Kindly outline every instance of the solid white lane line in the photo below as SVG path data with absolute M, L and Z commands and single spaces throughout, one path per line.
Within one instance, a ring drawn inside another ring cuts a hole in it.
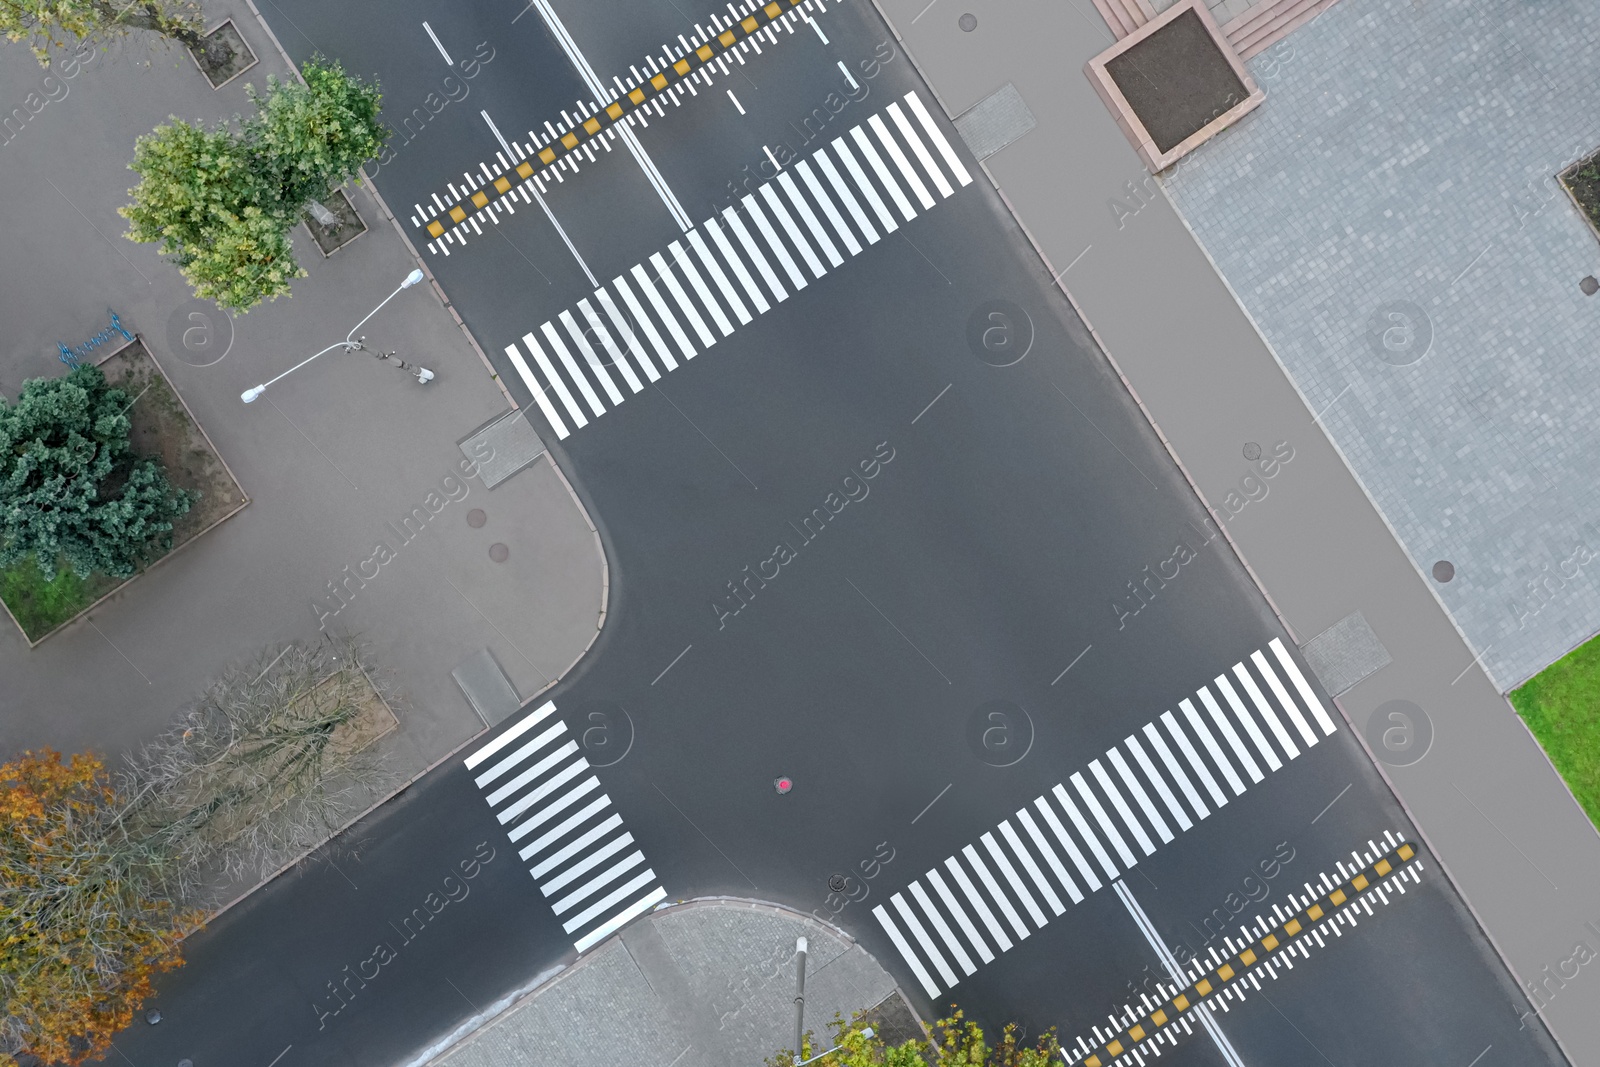
M 754 306 L 758 315 L 770 310 L 770 305 L 746 267 L 741 257 L 737 254 L 717 218 L 713 216 L 704 223 L 701 228 L 711 234 L 713 240 Z
M 824 190 L 814 171 L 806 160 L 800 160 L 795 167 L 795 171 L 800 174 L 806 185 L 852 256 L 861 253 L 862 247 Z M 818 154 L 819 160 L 825 158 Z
M 1132 833 L 1137 843 L 1145 855 L 1151 855 L 1155 850 L 1155 846 L 1120 792 L 1112 781 L 1099 759 L 1090 761 L 1088 766 L 1126 825 Z
M 809 243 L 801 233 L 771 182 L 760 187 L 760 191 L 774 217 L 799 251 L 816 278 L 822 278 L 826 271 Z
M 1132 867 L 1137 861 L 1118 830 L 1099 800 L 1091 790 L 1087 782 L 1079 771 L 1070 776 L 1070 780 L 1089 811 L 1122 861 L 1125 869 Z
M 1322 703 L 1311 688 L 1300 669 L 1287 652 L 1280 638 L 1273 638 L 1269 646 L 1293 684 L 1325 734 L 1330 735 L 1336 732 L 1337 726 L 1325 709 Z
M 1022 825 L 1037 848 L 1068 893 L 1074 903 L 1082 902 L 1083 896 L 1075 881 L 1066 870 L 1055 850 L 1050 846 L 1029 810 L 1025 807 L 1016 811 L 1015 816 Z M 1051 897 L 1056 901 L 1060 897 Z
M 797 289 L 803 289 L 808 283 L 791 257 L 786 247 L 778 237 L 753 195 L 747 195 L 740 201 L 766 241 L 768 246 L 778 259 L 793 286 Z
M 687 236 L 702 264 L 741 324 L 750 324 L 752 317 L 740 296 L 735 290 L 698 230 L 691 230 Z
M 569 739 L 566 743 L 536 763 L 489 794 L 486 799 L 491 808 L 558 764 L 566 760 L 579 751 L 577 741 Z
M 622 825 L 620 814 L 613 814 L 529 870 L 530 874 L 537 880 L 594 842 Z M 546 895 L 554 892 L 567 880 L 569 874 L 575 872 L 579 874 L 586 869 L 587 860 L 550 882 Z M 632 840 L 631 833 L 625 832 L 616 840 L 618 849 Z M 607 849 L 614 849 L 608 844 Z
M 927 932 L 913 911 L 906 903 L 901 893 L 894 893 L 890 899 L 901 918 L 944 981 L 947 988 L 954 985 L 959 980 L 952 969 L 933 943 Z
M 984 963 L 994 962 L 995 956 L 981 936 L 972 922 L 944 881 L 936 867 L 926 873 L 925 877 L 962 929 Z
M 858 149 L 890 195 L 906 221 L 911 221 L 916 217 L 916 213 L 900 188 L 891 175 L 862 127 L 858 125 L 850 131 Z
M 606 409 L 601 404 L 597 395 L 577 366 L 576 362 L 552 324 L 548 321 L 540 325 L 547 341 L 579 389 L 596 417 L 602 415 Z
M 965 975 L 972 975 L 976 968 L 962 945 L 934 905 L 926 890 L 915 880 L 909 887 L 924 913 Z
M 1227 798 L 1194 748 L 1188 737 L 1170 711 L 1165 711 L 1160 717 L 1168 732 L 1186 758 L 1210 796 L 1215 807 L 1219 808 L 1227 804 Z
M 601 899 L 563 924 L 564 931 L 570 934 L 584 927 L 595 918 L 606 913 L 610 909 L 635 892 L 657 879 L 654 871 L 648 868 L 645 871 Z
M 588 805 L 523 848 L 519 853 L 519 858 L 525 861 L 562 837 L 611 803 L 608 795 L 602 794 Z
M 867 217 L 851 189 L 838 172 L 828 154 L 820 148 L 813 157 L 834 190 L 870 244 L 878 242 L 880 236 Z
M 1025 939 L 1031 932 L 1021 919 L 1019 915 L 974 847 L 969 845 L 963 848 L 962 853 L 969 865 L 989 892 L 1000 910 L 1020 939 Z
M 666 891 L 658 886 L 623 911 L 616 914 L 603 925 L 580 938 L 575 943 L 576 950 L 581 953 L 604 940 L 617 930 L 667 897 Z
M 667 371 L 675 370 L 678 364 L 623 276 L 617 276 L 612 283 L 622 297 L 638 326 L 643 332 Z M 657 380 L 652 366 L 645 364 L 651 372 L 652 381 Z
M 559 223 L 543 198 L 536 188 L 533 195 L 550 222 L 590 282 L 592 286 L 598 287 L 598 283 L 563 227 Z
M 605 886 L 614 882 L 623 874 L 645 862 L 642 852 L 636 850 L 604 871 L 551 905 L 553 912 L 558 915 L 569 910 Z
M 1235 795 L 1242 795 L 1246 788 L 1219 746 L 1211 732 L 1197 712 L 1190 700 L 1186 698 L 1179 701 L 1179 705 L 1195 734 L 1200 737 L 1203 744 L 1223 774 Z
M 622 851 L 634 842 L 633 833 L 622 833 L 621 837 L 615 837 L 590 853 L 555 877 L 539 884 L 539 892 L 547 896 L 555 896 L 562 887 L 570 883 Z M 616 816 L 616 821 L 621 822 L 622 816 Z
M 1118 871 L 1096 835 L 1089 826 L 1087 821 L 1062 784 L 1058 783 L 1052 789 L 1052 793 L 1066 812 L 1080 836 L 1089 847 L 1109 880 L 1114 880 L 1118 875 Z
M 580 757 L 495 816 L 503 826 L 556 791 L 589 768 L 586 758 Z
M 1179 764 L 1160 733 L 1155 722 L 1150 722 L 1143 727 L 1144 733 L 1159 757 L 1190 803 L 1200 820 L 1204 820 L 1210 813 L 1209 808 L 1205 805 L 1187 774 Z
M 1227 676 L 1223 674 L 1213 680 L 1228 702 L 1240 722 L 1245 728 L 1256 748 L 1271 771 L 1275 771 L 1281 768 L 1282 762 L 1261 731 L 1255 720 L 1249 713 L 1237 694 Z
M 1169 843 L 1175 839 L 1166 822 L 1125 760 L 1120 750 L 1112 747 L 1106 755 L 1125 786 L 1156 831 L 1164 843 Z
M 524 335 L 522 341 L 531 353 L 558 396 L 562 401 L 577 428 L 581 428 L 587 424 L 589 420 L 572 395 L 565 382 L 541 347 L 532 332 Z
M 658 380 L 660 375 L 640 342 L 633 324 L 618 306 L 612 296 L 604 287 L 596 291 L 596 296 L 612 325 L 609 332 L 612 336 L 622 338 L 634 360 L 644 371 L 650 382 Z M 636 391 L 641 387 L 632 385 L 638 378 L 630 374 L 629 381 Z M 623 283 L 620 278 L 612 280 L 615 287 Z
M 1297 758 L 1300 753 L 1278 716 L 1268 703 L 1242 661 L 1234 666 L 1233 671 L 1257 710 L 1290 759 Z
M 939 996 L 940 989 L 933 981 L 917 956 L 913 953 L 909 944 L 886 910 L 882 905 L 876 905 L 871 913 L 876 917 L 929 998 Z
M 505 757 L 474 780 L 481 789 L 566 732 L 567 727 L 563 721 L 557 720 L 538 735 Z
M 506 345 L 506 354 L 529 390 L 533 398 L 561 441 L 569 436 L 569 432 L 550 401 L 543 387 L 536 379 L 516 344 Z
M 671 313 L 641 264 L 633 267 L 631 272 L 636 282 L 676 342 L 685 359 L 693 358 L 695 352 L 681 326 Z M 675 362 L 669 362 L 669 370 L 677 368 Z
M 1251 659 L 1281 705 L 1285 710 L 1308 748 L 1315 745 L 1320 739 L 1307 722 L 1299 707 L 1287 691 L 1262 652 L 1258 650 L 1251 654 Z
M 872 115 L 868 121 L 891 160 L 900 171 L 924 210 L 934 207 L 935 202 L 918 175 L 889 131 L 881 115 Z
M 595 378 L 599 382 L 614 406 L 620 405 L 624 398 L 582 330 L 578 325 L 570 310 L 563 310 L 558 317 Z
M 1018 834 L 1008 821 L 1002 820 L 998 827 L 1013 852 L 1055 915 L 1064 914 L 1065 907 Z M 1042 913 L 1034 913 L 1036 924 L 1043 926 L 1046 921 Z M 997 852 L 997 861 L 1001 858 Z M 1025 808 L 1021 814 L 1026 815 Z
M 1009 950 L 1014 944 L 999 923 L 985 900 L 976 888 L 954 855 L 945 859 L 946 866 L 992 937 L 1002 953 Z
M 693 259 L 678 241 L 669 242 L 669 248 L 674 255 L 673 263 L 689 280 L 692 288 L 700 297 L 704 305 L 711 314 L 714 322 L 724 337 L 732 334 L 734 328 L 726 316 L 721 306 L 712 295 Z
M 1102 885 L 1097 874 L 1087 862 L 1075 842 L 1068 834 L 1045 796 L 1039 796 L 1034 802 L 1035 806 L 1072 861 L 1091 892 L 1098 890 Z
M 527 820 L 508 832 L 509 837 L 514 843 L 600 786 L 598 779 L 591 776 L 549 805 L 534 814 Z
M 473 769 L 532 728 L 555 711 L 555 706 L 552 701 L 547 701 L 530 712 L 513 727 L 500 735 L 493 741 L 480 748 L 464 760 L 464 765 L 469 770 Z
M 1211 718 L 1228 743 L 1234 754 L 1253 782 L 1261 782 L 1264 777 L 1249 750 L 1212 694 L 1206 687 L 1202 686 L 1197 694 L 1205 705 Z
M 955 192 L 902 111 L 897 103 L 891 103 L 887 110 L 895 124 L 935 184 L 942 197 L 949 197 Z
M 820 223 L 789 172 L 783 172 L 778 176 L 777 183 L 781 186 L 813 237 L 832 267 L 839 267 L 843 261 L 828 232 Z
M 1164 803 L 1182 831 L 1190 830 L 1193 825 L 1186 812 L 1171 791 L 1164 777 L 1159 774 L 1136 735 L 1131 735 L 1124 739 L 1124 744 L 1133 754 L 1149 781 L 1153 784 Z
M 578 300 L 578 307 L 592 331 L 597 336 L 616 369 L 621 373 L 633 393 L 642 391 L 642 384 L 624 354 L 615 342 L 611 332 L 587 298 Z M 597 289 L 596 294 L 597 298 L 610 299 L 603 289 Z
M 658 279 L 665 285 L 704 347 L 715 345 L 716 339 L 661 254 L 655 252 L 648 259 L 656 271 Z
M 962 186 L 970 184 L 972 180 L 971 176 L 936 123 L 916 92 L 912 91 L 904 97 L 911 109 Z
M 787 290 L 781 285 L 775 272 L 733 207 L 724 209 L 723 216 L 729 226 L 773 293 L 776 300 L 781 303 L 788 295 Z
M 454 67 L 453 61 L 444 47 L 427 21 L 423 21 L 422 25 L 425 31 L 434 44 L 448 66 Z
M 894 232 L 898 227 L 898 223 L 880 198 L 875 188 L 855 159 L 842 135 L 832 142 L 832 148 L 843 163 L 877 217 L 886 232 Z

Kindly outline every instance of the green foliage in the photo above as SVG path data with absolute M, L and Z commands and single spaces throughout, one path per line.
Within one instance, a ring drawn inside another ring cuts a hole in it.
M 172 520 L 185 513 L 193 502 L 187 493 L 173 489 L 157 461 L 134 454 L 129 443 L 128 396 L 108 385 L 99 369 L 85 365 L 60 378 L 28 380 L 15 404 L 0 402 L 0 567 L 10 567 L 31 553 L 45 582 L 54 581 L 60 559 L 82 578 L 97 570 L 113 577 L 129 577 L 152 553 L 169 549 Z
M 236 131 L 228 126 L 211 131 L 175 119 L 137 140 L 132 168 L 142 179 L 130 192 L 134 202 L 119 210 L 131 223 L 127 236 L 136 242 L 159 242 L 200 296 L 240 312 L 289 292 L 291 279 L 306 276 L 294 257 L 289 234 L 309 200 L 326 197 L 332 189 L 358 175 L 361 163 L 377 154 L 389 133 L 376 119 L 382 99 L 377 86 L 347 74 L 340 65 L 315 56 L 304 67 L 305 85 L 269 77 L 265 94 L 247 90 L 258 111 Z
M 58 570 L 53 580 L 46 580 L 31 554 L 0 573 L 0 597 L 30 639 L 36 639 L 76 614 L 93 601 L 92 587 L 69 568 Z
M 998 1046 L 989 1047 L 981 1028 L 957 1010 L 931 1027 L 931 1041 L 908 1040 L 895 1047 L 886 1044 L 880 1035 L 863 1036 L 861 1021 L 848 1022 L 837 1016 L 831 1025 L 833 1035 L 826 1047 L 839 1049 L 816 1061 L 816 1067 L 1050 1067 L 1061 1064 L 1059 1041 L 1053 1028 L 1045 1032 L 1032 1045 L 1023 1043 L 1014 1024 L 1006 1024 Z M 766 1061 L 769 1067 L 792 1067 L 795 1058 L 791 1050 L 784 1050 Z M 822 1051 L 807 1033 L 800 1058 L 808 1058 Z
M 1592 639 L 1538 674 L 1509 695 L 1511 702 L 1591 820 L 1600 828 L 1600 638 Z
M 0 32 L 13 42 L 27 39 L 31 50 L 42 66 L 50 65 L 49 48 L 63 48 L 70 40 L 96 43 L 138 28 L 155 32 L 192 46 L 200 44 L 200 12 L 198 6 L 181 0 L 132 0 L 0 0 Z

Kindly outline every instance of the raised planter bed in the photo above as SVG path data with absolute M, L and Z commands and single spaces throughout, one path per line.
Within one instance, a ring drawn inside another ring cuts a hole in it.
M 366 232 L 367 228 L 347 194 L 343 190 L 337 189 L 321 203 L 338 219 L 334 225 L 324 226 L 315 219 L 308 210 L 302 214 L 302 220 L 325 259 Z
M 1559 183 L 1577 208 L 1591 232 L 1600 241 L 1600 152 L 1596 152 L 1561 171 L 1558 176 Z
M 203 35 L 206 46 L 203 50 L 190 48 L 189 53 L 214 90 L 221 88 L 257 64 L 258 59 L 230 17 Z
M 46 583 L 31 558 L 0 572 L 0 602 L 31 648 L 123 589 L 129 583 L 250 503 L 229 469 L 141 340 L 136 339 L 104 357 L 98 364 L 110 384 L 126 391 L 131 400 L 128 410 L 133 451 L 160 459 L 173 486 L 200 494 L 190 510 L 174 522 L 171 549 L 127 579 L 95 574 L 81 580 L 68 568 L 60 568 L 54 581 Z

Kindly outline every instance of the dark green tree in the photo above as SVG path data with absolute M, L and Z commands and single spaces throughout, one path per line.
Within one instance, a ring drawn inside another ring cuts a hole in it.
M 0 566 L 11 566 L 31 553 L 46 580 L 53 579 L 62 562 L 83 578 L 96 570 L 114 577 L 128 577 L 148 558 L 170 547 L 173 520 L 187 512 L 193 501 L 192 495 L 172 487 L 158 461 L 134 453 L 129 442 L 128 395 L 109 385 L 98 368 L 83 366 L 60 378 L 27 380 L 15 404 L 0 400 Z

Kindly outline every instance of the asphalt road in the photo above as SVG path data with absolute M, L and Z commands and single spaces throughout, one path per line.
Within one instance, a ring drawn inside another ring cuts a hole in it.
M 927 1012 L 956 1002 L 988 1024 L 1012 1019 L 1069 1036 L 1102 1025 L 1163 965 L 1100 866 L 1102 886 L 1058 914 L 1020 864 L 1003 898 L 1019 916 L 1012 947 L 931 993 L 873 912 L 1285 634 L 981 174 L 561 439 L 531 402 L 530 416 L 600 526 L 612 567 L 606 630 L 587 659 L 548 696 L 668 899 L 720 893 L 776 900 L 839 922 L 887 965 Z M 189 966 L 161 984 L 161 1027 L 135 1027 L 118 1048 L 136 1064 L 394 1064 L 529 977 L 569 958 L 580 930 L 565 931 L 474 781 L 493 762 L 440 770 L 194 940 Z M 1241 1062 L 1560 1062 L 1539 1026 L 1520 1027 L 1513 985 L 1428 855 L 1419 884 L 1217 1017 Z M 1168 947 L 1202 951 L 1220 908 L 1239 924 L 1389 832 L 1413 830 L 1344 723 L 1246 777 L 1243 756 L 1212 756 L 1217 781 L 1145 774 L 1155 815 L 1123 820 L 1126 856 L 1101 826 L 1110 867 Z M 409 113 L 450 71 L 444 62 L 489 42 L 469 92 L 415 129 L 377 174 L 397 215 L 483 161 L 499 144 L 480 110 L 510 139 L 587 97 L 537 10 L 402 1 L 378 24 L 336 5 L 271 1 L 262 7 L 298 60 L 317 47 L 386 85 L 386 112 Z M 782 141 L 802 156 L 913 92 L 934 100 L 871 9 L 853 0 L 818 18 L 822 33 L 794 32 L 636 133 L 678 203 L 696 225 L 726 202 L 727 186 Z M 587 162 L 546 195 L 565 238 L 536 205 L 472 234 L 430 265 L 518 398 L 530 393 L 503 351 L 605 282 L 683 237 L 664 198 L 622 147 Z M 604 77 L 691 28 L 673 3 L 556 4 L 579 47 Z M 1169 1052 L 1180 1063 L 1230 1062 L 1204 1035 Z M 810 145 L 802 122 L 832 95 L 858 83 Z

